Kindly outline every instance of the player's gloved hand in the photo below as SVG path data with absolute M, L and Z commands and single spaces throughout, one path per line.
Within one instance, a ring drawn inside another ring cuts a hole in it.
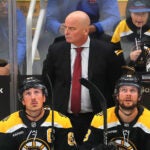
M 94 148 L 91 149 L 94 150 L 117 150 L 117 146 L 112 142 L 107 145 L 101 144 L 98 145 L 98 146 Z

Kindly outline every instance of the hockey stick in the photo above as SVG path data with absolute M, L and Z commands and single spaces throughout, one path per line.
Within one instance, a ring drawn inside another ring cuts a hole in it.
M 91 91 L 96 97 L 96 98 L 101 100 L 101 101 L 100 105 L 101 103 L 101 108 L 103 112 L 104 118 L 104 130 L 103 134 L 104 138 L 104 143 L 107 147 L 108 144 L 107 139 L 107 107 L 106 100 L 104 96 L 101 92 L 96 85 L 95 85 L 90 81 L 84 78 L 81 78 L 80 81 L 80 83 Z
M 52 128 L 51 137 L 52 143 L 51 150 L 54 150 L 54 142 L 55 138 L 54 133 L 55 135 L 54 122 L 54 105 L 53 92 L 53 88 L 51 80 L 48 74 L 46 74 L 46 76 L 48 80 L 51 90 L 51 93 L 52 97 L 51 95 L 52 103 L 51 107 L 52 113 Z M 76 143 L 74 143 L 74 145 L 76 149 L 76 150 L 80 150 L 79 149 Z
M 52 126 L 51 137 L 52 143 L 51 150 L 54 150 L 54 142 L 55 138 L 54 133 L 55 135 L 54 122 L 54 107 L 53 98 L 53 94 L 52 89 L 53 91 L 52 87 L 52 83 L 50 78 L 48 74 L 46 74 L 46 76 L 48 80 L 51 90 L 51 93 L 52 97 L 51 95 L 52 103 L 51 107 L 52 113 Z

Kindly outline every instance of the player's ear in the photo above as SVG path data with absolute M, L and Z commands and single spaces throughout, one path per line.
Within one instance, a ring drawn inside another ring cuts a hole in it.
M 22 105 L 25 106 L 24 100 L 22 100 Z

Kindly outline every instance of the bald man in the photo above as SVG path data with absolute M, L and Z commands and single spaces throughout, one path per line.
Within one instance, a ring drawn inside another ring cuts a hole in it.
M 108 107 L 113 106 L 114 104 L 112 97 L 113 90 L 115 81 L 117 80 L 120 75 L 120 66 L 115 64 L 115 56 L 112 49 L 111 45 L 102 41 L 98 40 L 91 39 L 88 35 L 89 31 L 90 20 L 87 14 L 81 11 L 74 11 L 67 16 L 65 20 L 65 40 L 63 41 L 57 42 L 51 45 L 48 52 L 47 56 L 43 64 L 43 79 L 49 90 L 49 94 L 51 94 L 51 88 L 46 75 L 48 74 L 51 80 L 52 85 L 53 89 L 53 104 L 55 109 L 65 114 L 69 117 L 74 128 L 75 136 L 77 144 L 82 144 L 83 139 L 93 117 L 93 115 L 101 110 L 100 105 L 101 101 L 86 88 L 83 86 L 81 86 L 81 101 L 80 103 L 81 107 L 79 113 L 74 113 L 71 108 L 72 83 L 73 81 L 73 73 L 76 54 L 76 48 L 81 47 L 84 49 L 81 52 L 81 64 L 82 68 L 81 75 L 82 78 L 86 78 L 95 84 L 104 95 L 108 101 L 107 102 Z M 52 100 L 50 97 L 50 103 L 52 106 Z

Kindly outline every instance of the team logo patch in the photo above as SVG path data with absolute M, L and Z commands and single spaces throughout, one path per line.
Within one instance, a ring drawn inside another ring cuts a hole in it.
M 111 140 L 111 142 L 115 142 L 116 146 L 117 144 L 117 149 L 122 150 L 137 150 L 137 149 L 133 143 L 129 140 L 127 141 L 129 142 L 125 141 L 124 140 L 122 137 L 117 137 L 119 138 L 115 138 Z
M 36 138 L 37 139 L 32 138 L 28 140 L 26 140 L 23 142 L 22 143 L 20 147 L 19 146 L 19 150 L 50 150 L 50 148 L 48 144 L 44 141 L 40 139 Z

